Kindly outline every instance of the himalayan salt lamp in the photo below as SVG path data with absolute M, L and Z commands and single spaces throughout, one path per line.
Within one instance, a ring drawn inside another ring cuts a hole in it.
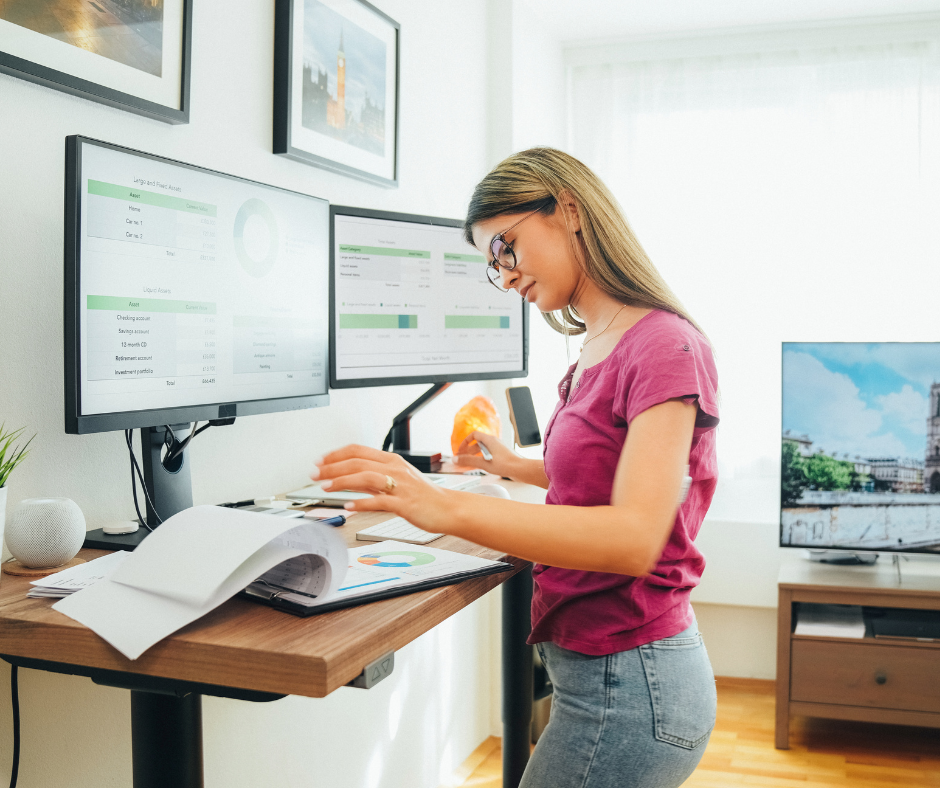
M 488 397 L 480 395 L 473 398 L 458 410 L 454 420 L 454 427 L 451 438 L 452 453 L 456 455 L 459 447 L 465 438 L 474 431 L 479 431 L 499 437 L 501 432 L 501 422 L 494 402 Z

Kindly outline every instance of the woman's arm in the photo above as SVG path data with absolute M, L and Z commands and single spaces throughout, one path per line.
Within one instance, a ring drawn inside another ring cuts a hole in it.
M 361 446 L 348 446 L 323 458 L 312 477 L 332 481 L 336 488 L 375 491 L 375 496 L 346 505 L 355 511 L 390 511 L 429 531 L 449 533 L 517 557 L 556 567 L 641 576 L 653 571 L 674 525 L 685 467 L 688 462 L 697 406 L 672 399 L 640 414 L 632 421 L 617 468 L 610 506 L 587 507 L 535 505 L 445 490 L 431 484 L 401 458 Z M 385 491 L 387 476 L 397 482 L 390 491 Z
M 457 465 L 475 467 L 517 481 L 547 489 L 549 483 L 545 473 L 543 461 L 524 458 L 512 451 L 495 436 L 475 430 L 463 440 L 452 461 Z M 492 460 L 486 460 L 473 445 L 474 443 L 484 445 L 492 456 Z

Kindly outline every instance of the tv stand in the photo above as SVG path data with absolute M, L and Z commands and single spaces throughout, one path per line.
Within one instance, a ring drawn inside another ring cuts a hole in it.
M 903 581 L 891 565 L 843 567 L 790 559 L 783 564 L 778 581 L 778 612 L 775 746 L 779 749 L 789 748 L 789 718 L 795 715 L 940 728 L 940 686 L 935 679 L 940 671 L 940 641 L 921 641 L 897 638 L 873 638 L 869 627 L 864 638 L 852 638 L 793 634 L 800 603 L 850 605 L 921 610 L 940 610 L 940 563 L 924 561 L 904 573 Z

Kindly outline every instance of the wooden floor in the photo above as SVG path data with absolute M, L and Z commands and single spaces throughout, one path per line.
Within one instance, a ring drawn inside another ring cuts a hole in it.
M 740 786 L 770 788 L 940 788 L 940 730 L 801 718 L 791 721 L 791 750 L 776 750 L 773 745 L 774 721 L 773 681 L 718 678 L 718 722 L 699 767 L 685 784 L 686 788 L 736 788 Z M 500 739 L 493 736 L 477 748 L 448 786 L 472 786 L 476 788 L 501 788 Z

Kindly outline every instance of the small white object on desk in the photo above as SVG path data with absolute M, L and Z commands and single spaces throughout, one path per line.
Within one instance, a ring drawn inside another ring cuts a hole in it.
M 137 521 L 121 521 L 103 526 L 102 530 L 104 534 L 113 535 L 135 533 L 139 528 Z
M 81 510 L 75 502 L 67 498 L 39 498 L 23 500 L 16 508 L 6 528 L 5 541 L 10 552 L 24 567 L 35 568 L 56 567 L 66 563 L 76 556 L 82 545 L 86 530 L 85 519 Z
M 500 485 L 487 483 L 480 484 L 468 490 L 470 492 L 476 494 L 505 499 L 512 498 L 506 488 Z

